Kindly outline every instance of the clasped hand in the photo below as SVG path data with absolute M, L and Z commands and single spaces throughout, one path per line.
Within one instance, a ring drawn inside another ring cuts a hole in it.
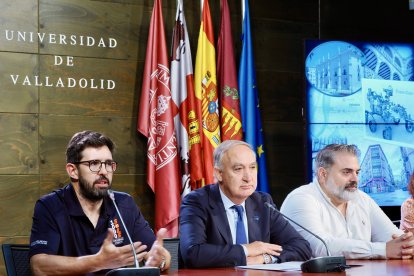
M 395 234 L 392 236 L 392 240 L 388 241 L 386 244 L 386 250 L 387 258 L 394 259 L 410 259 L 413 257 L 414 253 L 414 236 L 412 232 L 408 231 L 403 234 L 399 236 Z
M 248 244 L 244 244 L 247 250 L 247 263 L 248 265 L 255 264 L 262 264 L 264 263 L 264 259 L 263 254 L 268 254 L 274 256 L 279 256 L 283 249 L 280 245 L 273 244 L 259 241 L 255 241 L 255 242 Z

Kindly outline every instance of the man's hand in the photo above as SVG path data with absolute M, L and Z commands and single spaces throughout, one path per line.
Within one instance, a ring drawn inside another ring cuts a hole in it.
M 100 269 L 109 269 L 116 268 L 133 265 L 135 264 L 135 257 L 132 250 L 131 245 L 125 245 L 121 247 L 116 247 L 113 243 L 113 229 L 108 229 L 107 236 L 102 245 L 98 253 L 96 254 L 102 265 L 106 266 Z M 134 242 L 133 245 L 137 254 L 138 261 L 142 261 L 147 253 L 145 250 L 147 246 L 142 244 L 141 242 Z
M 145 265 L 148 266 L 155 267 L 159 267 L 162 271 L 167 270 L 170 266 L 171 260 L 171 256 L 168 250 L 166 250 L 163 246 L 163 238 L 165 237 L 167 230 L 164 228 L 162 228 L 158 231 L 156 240 L 147 255 Z
M 130 244 L 120 247 L 116 247 L 113 243 L 114 234 L 112 229 L 108 229 L 107 235 L 99 251 L 95 254 L 76 257 L 42 254 L 37 254 L 32 257 L 30 261 L 33 275 L 84 275 L 89 273 L 106 269 L 112 269 L 121 267 L 130 266 L 135 264 L 135 258 Z M 143 260 L 147 253 L 145 250 L 147 246 L 140 243 L 142 242 L 135 242 L 133 245 L 137 254 L 137 260 Z
M 387 258 L 394 259 L 410 259 L 413 257 L 414 253 L 414 237 L 413 232 L 409 231 L 399 236 L 395 234 L 392 236 L 392 240 L 388 241 L 386 244 L 386 254 Z
M 252 257 L 259 256 L 259 254 L 263 261 L 263 259 L 262 254 L 267 254 L 275 256 L 279 256 L 283 249 L 280 245 L 272 244 L 259 241 L 255 241 L 255 242 L 248 244 L 246 244 L 242 245 L 245 246 L 248 254 L 247 257 Z
M 246 261 L 247 265 L 262 264 L 264 263 L 264 259 L 263 255 L 256 255 L 258 256 L 247 257 Z

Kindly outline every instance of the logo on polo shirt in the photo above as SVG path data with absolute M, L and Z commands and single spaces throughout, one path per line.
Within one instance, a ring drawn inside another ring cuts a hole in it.
M 33 241 L 31 244 L 31 246 L 42 245 L 46 245 L 47 247 L 48 241 L 44 240 L 35 240 L 37 241 Z
M 114 220 L 110 220 L 110 224 L 114 234 L 114 238 L 113 241 L 114 245 L 119 245 L 123 243 L 124 239 L 124 238 L 120 229 L 120 224 L 119 226 L 118 220 L 116 217 Z

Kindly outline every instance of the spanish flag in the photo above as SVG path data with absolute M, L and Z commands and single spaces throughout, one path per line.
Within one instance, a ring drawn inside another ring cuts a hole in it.
M 204 184 L 210 184 L 214 183 L 213 168 L 213 151 L 220 143 L 219 101 L 217 88 L 214 37 L 209 5 L 208 0 L 204 0 L 203 3 L 201 24 L 199 34 L 195 66 L 195 72 L 194 76 L 195 80 L 195 94 L 197 99 L 200 104 L 202 125 L 202 137 L 201 137 L 203 152 L 205 179 Z

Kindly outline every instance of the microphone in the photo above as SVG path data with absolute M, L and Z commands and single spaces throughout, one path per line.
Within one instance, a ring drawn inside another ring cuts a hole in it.
M 346 266 L 346 260 L 344 256 L 332 256 L 325 241 L 320 237 L 306 228 L 282 213 L 274 206 L 268 202 L 264 202 L 265 206 L 278 213 L 291 222 L 295 224 L 321 241 L 325 247 L 327 252 L 327 256 L 312 258 L 306 261 L 301 264 L 301 268 L 302 272 L 312 273 L 333 272 L 341 272 L 350 266 Z
M 114 192 L 108 188 L 107 193 L 113 204 L 115 208 L 127 236 L 132 249 L 132 251 L 134 258 L 135 267 L 119 268 L 108 271 L 105 275 L 108 276 L 131 276 L 136 275 L 143 276 L 141 275 L 156 276 L 160 276 L 160 269 L 156 267 L 140 267 L 139 264 L 136 251 L 131 238 L 128 230 L 124 222 L 121 214 L 116 203 L 115 198 Z

